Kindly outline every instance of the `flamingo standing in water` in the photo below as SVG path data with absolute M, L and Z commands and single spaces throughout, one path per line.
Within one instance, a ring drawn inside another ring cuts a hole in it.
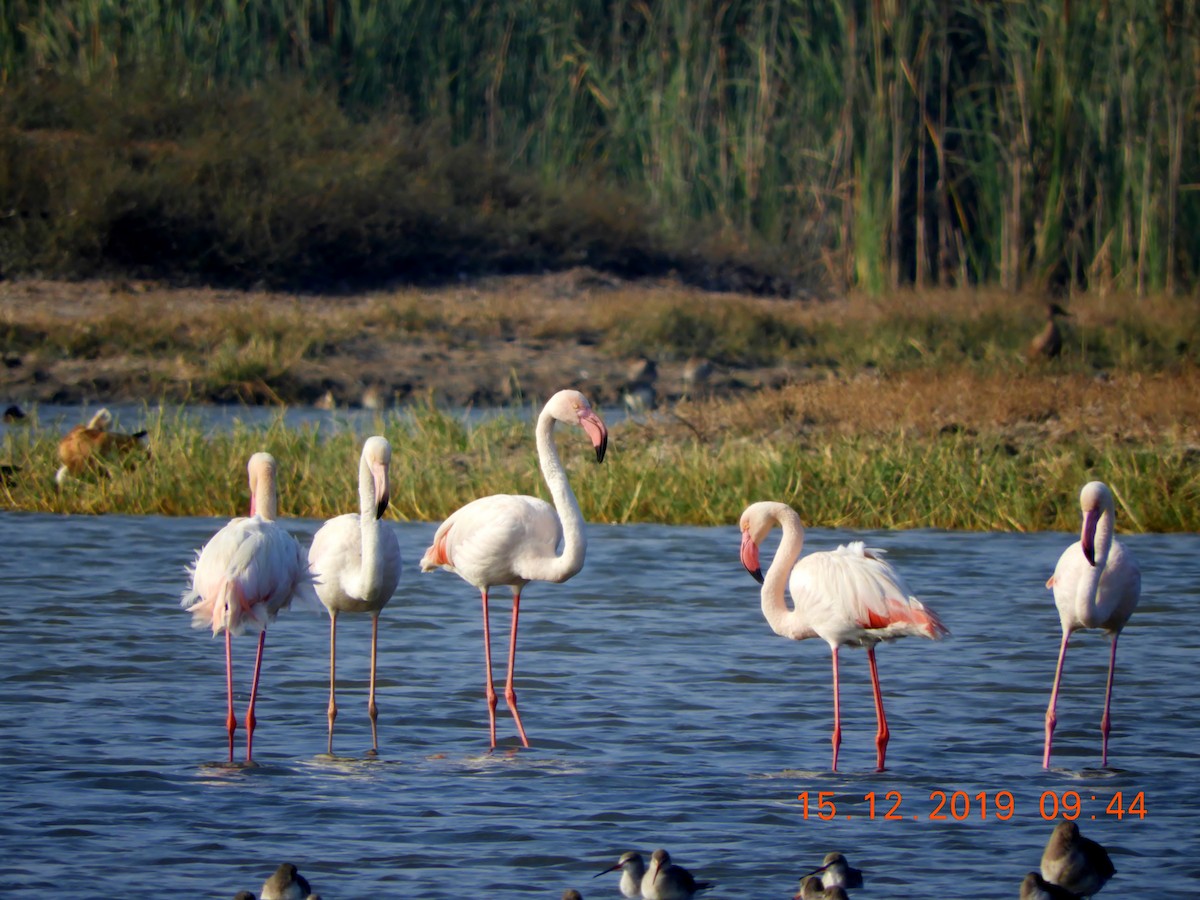
M 1111 637 L 1112 643 L 1103 717 L 1101 723 L 1102 745 L 1102 766 L 1107 766 L 1107 745 L 1110 732 L 1110 707 L 1118 637 L 1140 599 L 1141 572 L 1131 553 L 1114 537 L 1115 509 L 1112 493 L 1104 483 L 1095 481 L 1084 485 L 1080 495 L 1080 505 L 1083 518 L 1080 541 L 1072 544 L 1061 556 L 1046 586 L 1052 589 L 1062 628 L 1062 639 L 1053 687 L 1045 719 L 1044 768 L 1049 768 L 1053 732 L 1056 724 L 1056 705 L 1065 656 L 1071 633 L 1078 629 L 1097 628 L 1105 630 Z
M 297 597 L 317 604 L 303 551 L 297 541 L 275 521 L 277 513 L 276 460 L 269 454 L 260 451 L 249 459 L 250 517 L 232 519 L 204 546 L 190 570 L 192 578 L 191 588 L 183 594 L 182 605 L 192 613 L 194 628 L 211 626 L 213 634 L 225 631 L 228 708 L 226 722 L 229 744 L 229 762 L 232 758 L 236 720 L 234 715 L 231 652 L 231 637 L 249 628 L 260 632 L 252 685 L 245 721 L 247 736 L 246 761 L 251 762 L 255 721 L 254 710 L 264 646 L 266 626 Z
M 597 461 L 603 462 L 607 446 L 607 429 L 582 393 L 563 389 L 550 398 L 539 415 L 535 432 L 541 470 L 553 499 L 553 507 L 541 499 L 520 495 L 493 495 L 475 500 L 455 512 L 439 527 L 419 566 L 424 573 L 440 567 L 454 572 L 481 591 L 487 696 L 491 747 L 496 747 L 496 694 L 493 686 L 488 615 L 489 588 L 508 585 L 514 593 L 505 698 L 524 746 L 529 746 L 519 715 L 514 687 L 515 650 L 521 589 L 531 581 L 564 582 L 580 571 L 585 561 L 586 543 L 582 514 L 561 463 L 553 437 L 554 426 L 560 422 L 582 426 L 594 445 Z M 564 552 L 557 554 L 560 542 Z
M 372 729 L 373 753 L 377 752 L 377 707 L 375 701 L 378 622 L 380 612 L 392 597 L 401 575 L 401 553 L 395 533 L 381 521 L 389 503 L 389 466 L 391 455 L 390 443 L 382 436 L 372 436 L 364 442 L 359 465 L 359 511 L 329 519 L 314 536 L 308 555 L 317 593 L 330 615 L 330 691 L 327 712 L 329 731 L 328 753 L 332 754 L 333 727 L 337 712 L 335 697 L 336 629 L 338 612 L 369 613 L 372 618 L 369 702 L 368 709 Z
M 883 771 L 889 734 L 879 684 L 874 649 L 877 642 L 913 635 L 937 640 L 949 633 L 935 614 L 912 595 L 895 569 L 881 558 L 882 551 L 867 548 L 858 541 L 831 551 L 815 553 L 799 560 L 805 532 L 797 512 L 782 502 L 757 502 L 747 508 L 740 519 L 742 564 L 762 584 L 761 605 L 764 616 L 776 634 L 796 640 L 820 636 L 832 648 L 834 715 L 832 770 L 836 771 L 841 738 L 838 671 L 838 653 L 841 646 L 862 646 L 867 652 L 878 722 L 876 741 L 878 771 Z M 775 524 L 782 527 L 783 537 L 764 579 L 759 562 L 759 545 Z M 789 610 L 784 595 L 786 581 L 795 607 Z

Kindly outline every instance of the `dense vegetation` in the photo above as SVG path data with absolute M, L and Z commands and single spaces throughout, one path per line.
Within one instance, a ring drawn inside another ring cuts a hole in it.
M 675 270 L 692 283 L 785 293 L 828 282 L 879 290 L 905 283 L 1173 290 L 1195 284 L 1200 271 L 1199 13 L 1196 0 L 992 3 L 973 0 L 791 0 L 688 3 L 436 0 L 365 4 L 347 0 L 176 4 L 153 0 L 9 0 L 0 20 L 0 275 L 131 270 L 212 280 L 322 286 L 557 267 L 581 262 L 634 275 Z

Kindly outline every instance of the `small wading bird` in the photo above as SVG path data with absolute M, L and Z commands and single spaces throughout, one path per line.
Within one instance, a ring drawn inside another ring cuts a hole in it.
M 712 887 L 709 882 L 697 882 L 691 873 L 683 867 L 673 864 L 669 853 L 664 849 L 656 849 L 652 854 L 650 864 L 642 879 L 641 890 L 644 900 L 689 900 L 697 893 Z
M 844 888 L 838 886 L 824 887 L 820 878 L 813 876 L 809 876 L 802 879 L 799 892 L 793 896 L 793 900 L 848 900 L 849 896 Z
M 13 404 L 8 406 L 3 413 L 3 421 L 8 424 L 23 424 L 27 419 L 26 413 L 17 405 Z
M 316 897 L 311 891 L 311 887 L 308 881 L 299 873 L 295 864 L 283 863 L 277 869 L 264 883 L 260 892 L 260 900 L 312 900 Z
M 259 452 L 249 459 L 250 517 L 232 519 L 200 550 L 191 570 L 191 588 L 183 594 L 182 606 L 193 614 L 193 628 L 211 627 L 213 635 L 225 631 L 226 682 L 228 702 L 226 726 L 228 733 L 229 759 L 232 763 L 236 721 L 233 708 L 231 638 L 249 628 L 259 632 L 257 655 L 245 722 L 247 734 L 246 759 L 250 763 L 255 722 L 254 711 L 267 625 L 297 597 L 318 607 L 304 553 L 297 541 L 275 521 L 277 510 L 276 461 L 270 454 Z
M 841 737 L 838 671 L 839 647 L 866 647 L 878 722 L 876 741 L 878 770 L 883 772 L 889 732 L 885 716 L 874 651 L 875 643 L 905 636 L 919 636 L 937 640 L 949 633 L 936 615 L 912 595 L 895 569 L 881 558 L 882 551 L 867 548 L 858 541 L 831 551 L 814 553 L 800 560 L 805 533 L 797 512 L 782 502 L 757 502 L 746 509 L 741 518 L 741 561 L 749 573 L 761 583 L 761 608 L 774 633 L 796 640 L 819 637 L 828 643 L 832 652 L 834 715 L 832 770 L 836 771 Z M 779 524 L 784 534 L 764 579 L 759 562 L 759 546 L 773 526 Z M 789 610 L 785 597 L 785 583 L 790 591 L 795 608 Z
M 62 464 L 55 474 L 56 482 L 61 485 L 71 476 L 77 477 L 87 472 L 101 473 L 106 462 L 129 458 L 136 454 L 149 454 L 141 440 L 148 434 L 144 429 L 129 435 L 107 431 L 112 421 L 112 416 L 108 409 L 103 408 L 96 412 L 87 424 L 74 426 L 61 440 L 58 447 L 58 453 Z
M 1062 638 L 1053 687 L 1045 718 L 1044 768 L 1049 768 L 1053 734 L 1056 723 L 1056 706 L 1066 651 L 1071 634 L 1078 629 L 1103 629 L 1112 640 L 1104 708 L 1100 729 L 1102 736 L 1102 766 L 1107 766 L 1107 745 L 1111 728 L 1110 709 L 1118 636 L 1139 602 L 1141 579 L 1139 567 L 1130 552 L 1114 537 L 1115 509 L 1112 493 L 1104 483 L 1096 481 L 1085 484 L 1079 496 L 1083 518 L 1080 540 L 1069 547 L 1061 556 L 1046 586 L 1052 588 L 1062 627 Z
M 1047 314 L 1047 322 L 1043 329 L 1031 340 L 1027 350 L 1027 358 L 1031 361 L 1039 359 L 1054 359 L 1060 355 L 1063 345 L 1063 338 L 1061 329 L 1058 322 L 1058 317 L 1066 317 L 1071 315 L 1056 303 L 1049 303 L 1046 308 Z
M 1078 895 L 1052 883 L 1048 882 L 1037 872 L 1031 871 L 1026 875 L 1021 884 L 1019 900 L 1079 900 Z
M 806 879 L 810 876 L 818 877 L 820 885 L 824 889 L 837 887 L 851 889 L 862 888 L 864 883 L 862 871 L 849 865 L 844 855 L 839 852 L 830 852 L 825 855 L 822 866 L 801 876 L 802 880 Z
M 1106 850 L 1097 842 L 1082 836 L 1075 822 L 1064 820 L 1056 825 L 1047 843 L 1041 861 L 1041 874 L 1045 880 L 1064 889 L 1074 895 L 1089 896 L 1099 891 L 1116 871 Z
M 370 613 L 372 621 L 368 712 L 372 731 L 372 752 L 377 752 L 376 659 L 379 614 L 395 592 L 401 573 L 401 553 L 395 533 L 381 521 L 389 503 L 389 470 L 391 447 L 385 437 L 373 436 L 365 441 L 360 458 L 358 484 L 360 511 L 331 518 L 318 530 L 309 549 L 308 558 L 317 594 L 330 615 L 330 688 L 328 708 L 328 753 L 332 754 L 333 729 L 337 711 L 335 696 L 336 629 L 338 613 Z
M 511 587 L 513 594 L 512 616 L 505 697 L 524 747 L 529 744 L 519 716 L 514 687 L 515 650 L 521 590 L 530 581 L 564 582 L 580 571 L 585 561 L 586 541 L 582 515 L 562 464 L 552 435 L 557 422 L 579 425 L 591 439 L 598 463 L 603 461 L 607 446 L 607 429 L 582 393 L 572 390 L 556 392 L 540 413 L 535 430 L 540 467 L 554 502 L 553 506 L 538 498 L 519 495 L 496 495 L 480 498 L 457 510 L 439 527 L 419 566 L 424 573 L 440 567 L 455 573 L 480 590 L 482 597 L 487 696 L 491 747 L 496 747 L 495 716 L 497 697 L 493 686 L 488 615 L 489 589 L 503 584 Z M 560 542 L 564 551 L 557 555 Z
M 622 854 L 617 863 L 596 874 L 593 878 L 618 870 L 622 872 L 619 884 L 619 890 L 623 897 L 630 898 L 636 898 L 641 897 L 641 883 L 646 871 L 644 860 L 640 853 L 633 851 L 629 851 Z

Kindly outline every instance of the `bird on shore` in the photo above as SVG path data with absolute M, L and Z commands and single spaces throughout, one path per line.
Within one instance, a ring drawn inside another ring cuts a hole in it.
M 1063 335 L 1058 321 L 1059 317 L 1068 317 L 1070 314 L 1058 304 L 1053 302 L 1046 305 L 1047 320 L 1045 326 L 1029 343 L 1026 355 L 1029 360 L 1046 359 L 1054 359 L 1060 355 L 1063 345 Z
M 949 633 L 938 617 L 912 595 L 896 570 L 882 559 L 882 550 L 867 549 L 861 541 L 800 558 L 805 533 L 798 514 L 787 504 L 767 501 L 751 504 L 741 516 L 741 561 L 749 573 L 761 584 L 761 608 L 774 633 L 797 641 L 819 636 L 829 644 L 832 653 L 834 713 L 832 770 L 836 771 L 841 737 L 838 668 L 838 653 L 841 646 L 866 647 L 878 723 L 876 738 L 877 769 L 883 772 L 889 732 L 885 716 L 874 651 L 876 643 L 910 635 L 938 639 Z M 782 527 L 783 536 L 764 579 L 759 562 L 759 546 L 774 525 Z M 789 610 L 785 597 L 785 583 L 792 597 L 793 608 Z
M 282 863 L 270 877 L 265 881 L 260 892 L 259 900 L 310 900 L 313 896 L 309 882 L 300 874 L 296 866 L 290 863 Z
M 1106 850 L 1097 842 L 1082 836 L 1075 821 L 1062 820 L 1055 826 L 1044 850 L 1041 862 L 1041 875 L 1047 881 L 1079 896 L 1089 896 L 1098 892 L 1115 873 L 1115 868 Z
M 440 567 L 455 573 L 482 592 L 487 697 L 491 747 L 496 747 L 495 716 L 497 697 L 493 686 L 488 615 L 489 589 L 501 585 L 511 586 L 513 597 L 511 628 L 505 697 L 524 747 L 529 744 L 518 712 L 514 682 L 516 640 L 521 591 L 531 581 L 564 582 L 582 570 L 587 549 L 582 514 L 563 467 L 552 435 L 558 422 L 581 426 L 592 442 L 598 463 L 603 461 L 607 447 L 607 429 L 583 393 L 563 389 L 550 398 L 539 415 L 535 431 L 541 471 L 553 499 L 553 506 L 538 498 L 518 495 L 493 495 L 475 500 L 453 513 L 438 529 L 419 566 L 424 573 Z
M 1046 881 L 1038 872 L 1030 871 L 1024 878 L 1021 884 L 1019 900 L 1080 900 L 1078 895 L 1050 882 Z
M 191 586 L 182 596 L 182 606 L 193 614 L 193 628 L 211 627 L 214 636 L 224 630 L 225 642 L 229 762 L 233 761 L 234 734 L 237 727 L 233 707 L 231 636 L 241 634 L 248 628 L 259 633 L 253 680 L 245 720 L 247 734 L 246 761 L 251 763 L 256 701 L 267 625 L 298 597 L 314 606 L 317 602 L 305 556 L 298 542 L 276 522 L 277 510 L 276 461 L 268 452 L 255 453 L 249 460 L 250 516 L 232 519 L 199 552 L 190 570 Z
M 142 440 L 148 433 L 144 430 L 128 434 L 107 431 L 112 422 L 112 415 L 106 407 L 96 412 L 87 424 L 74 426 L 61 440 L 58 447 L 58 454 L 62 464 L 55 474 L 56 482 L 61 485 L 71 476 L 78 477 L 86 472 L 102 473 L 104 464 L 110 461 L 128 459 L 137 454 L 149 454 Z
M 653 851 L 650 864 L 643 877 L 641 885 L 642 896 L 647 900 L 690 900 L 696 893 L 709 889 L 712 885 L 707 882 L 698 882 L 690 872 L 681 866 L 672 863 L 670 855 L 666 850 L 660 848 Z
M 330 615 L 330 690 L 327 710 L 328 728 L 328 753 L 332 754 L 334 722 L 337 714 L 335 687 L 337 617 L 341 612 L 370 614 L 372 621 L 368 714 L 371 722 L 373 753 L 378 751 L 376 691 L 377 642 L 379 614 L 397 589 L 402 567 L 400 547 L 395 532 L 382 521 L 390 500 L 389 468 L 392 448 L 383 436 L 372 436 L 363 443 L 358 470 L 359 512 L 345 514 L 328 520 L 315 534 L 308 553 L 308 560 L 318 596 Z
M 801 876 L 802 879 L 812 876 L 818 877 L 823 888 L 837 887 L 851 889 L 862 888 L 864 884 L 862 871 L 849 865 L 844 855 L 839 852 L 830 852 L 825 855 L 821 866 Z
M 622 873 L 619 884 L 619 890 L 623 897 L 630 898 L 636 898 L 641 897 L 641 885 L 646 869 L 643 857 L 637 851 L 627 851 L 621 855 L 617 863 L 596 874 L 594 878 L 620 869 Z
M 1067 646 L 1072 632 L 1081 629 L 1102 629 L 1112 638 L 1104 708 L 1100 729 L 1102 736 L 1102 766 L 1107 766 L 1107 745 L 1111 729 L 1110 708 L 1118 638 L 1140 599 L 1141 577 L 1139 566 L 1132 555 L 1114 536 L 1115 506 L 1112 493 L 1105 483 L 1093 481 L 1084 486 L 1080 494 L 1080 506 L 1083 518 L 1080 539 L 1063 552 L 1046 587 L 1052 589 L 1062 628 L 1062 638 L 1051 696 L 1045 717 L 1044 768 L 1049 768 L 1054 730 L 1057 721 L 1056 706 Z

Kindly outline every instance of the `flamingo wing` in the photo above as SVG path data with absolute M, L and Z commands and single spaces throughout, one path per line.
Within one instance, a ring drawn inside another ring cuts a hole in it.
M 897 571 L 883 559 L 883 551 L 866 547 L 862 542 L 852 542 L 835 550 L 811 554 L 801 559 L 793 569 L 788 584 L 796 607 L 822 638 L 834 645 L 859 645 L 909 635 L 937 638 L 949 633 L 941 621 L 912 594 Z
M 562 539 L 562 525 L 554 508 L 540 499 L 522 495 L 492 495 L 474 501 L 460 508 L 442 523 L 420 563 L 423 572 L 441 567 L 457 573 L 476 586 L 506 584 L 523 581 L 521 563 L 525 557 L 554 556 Z

